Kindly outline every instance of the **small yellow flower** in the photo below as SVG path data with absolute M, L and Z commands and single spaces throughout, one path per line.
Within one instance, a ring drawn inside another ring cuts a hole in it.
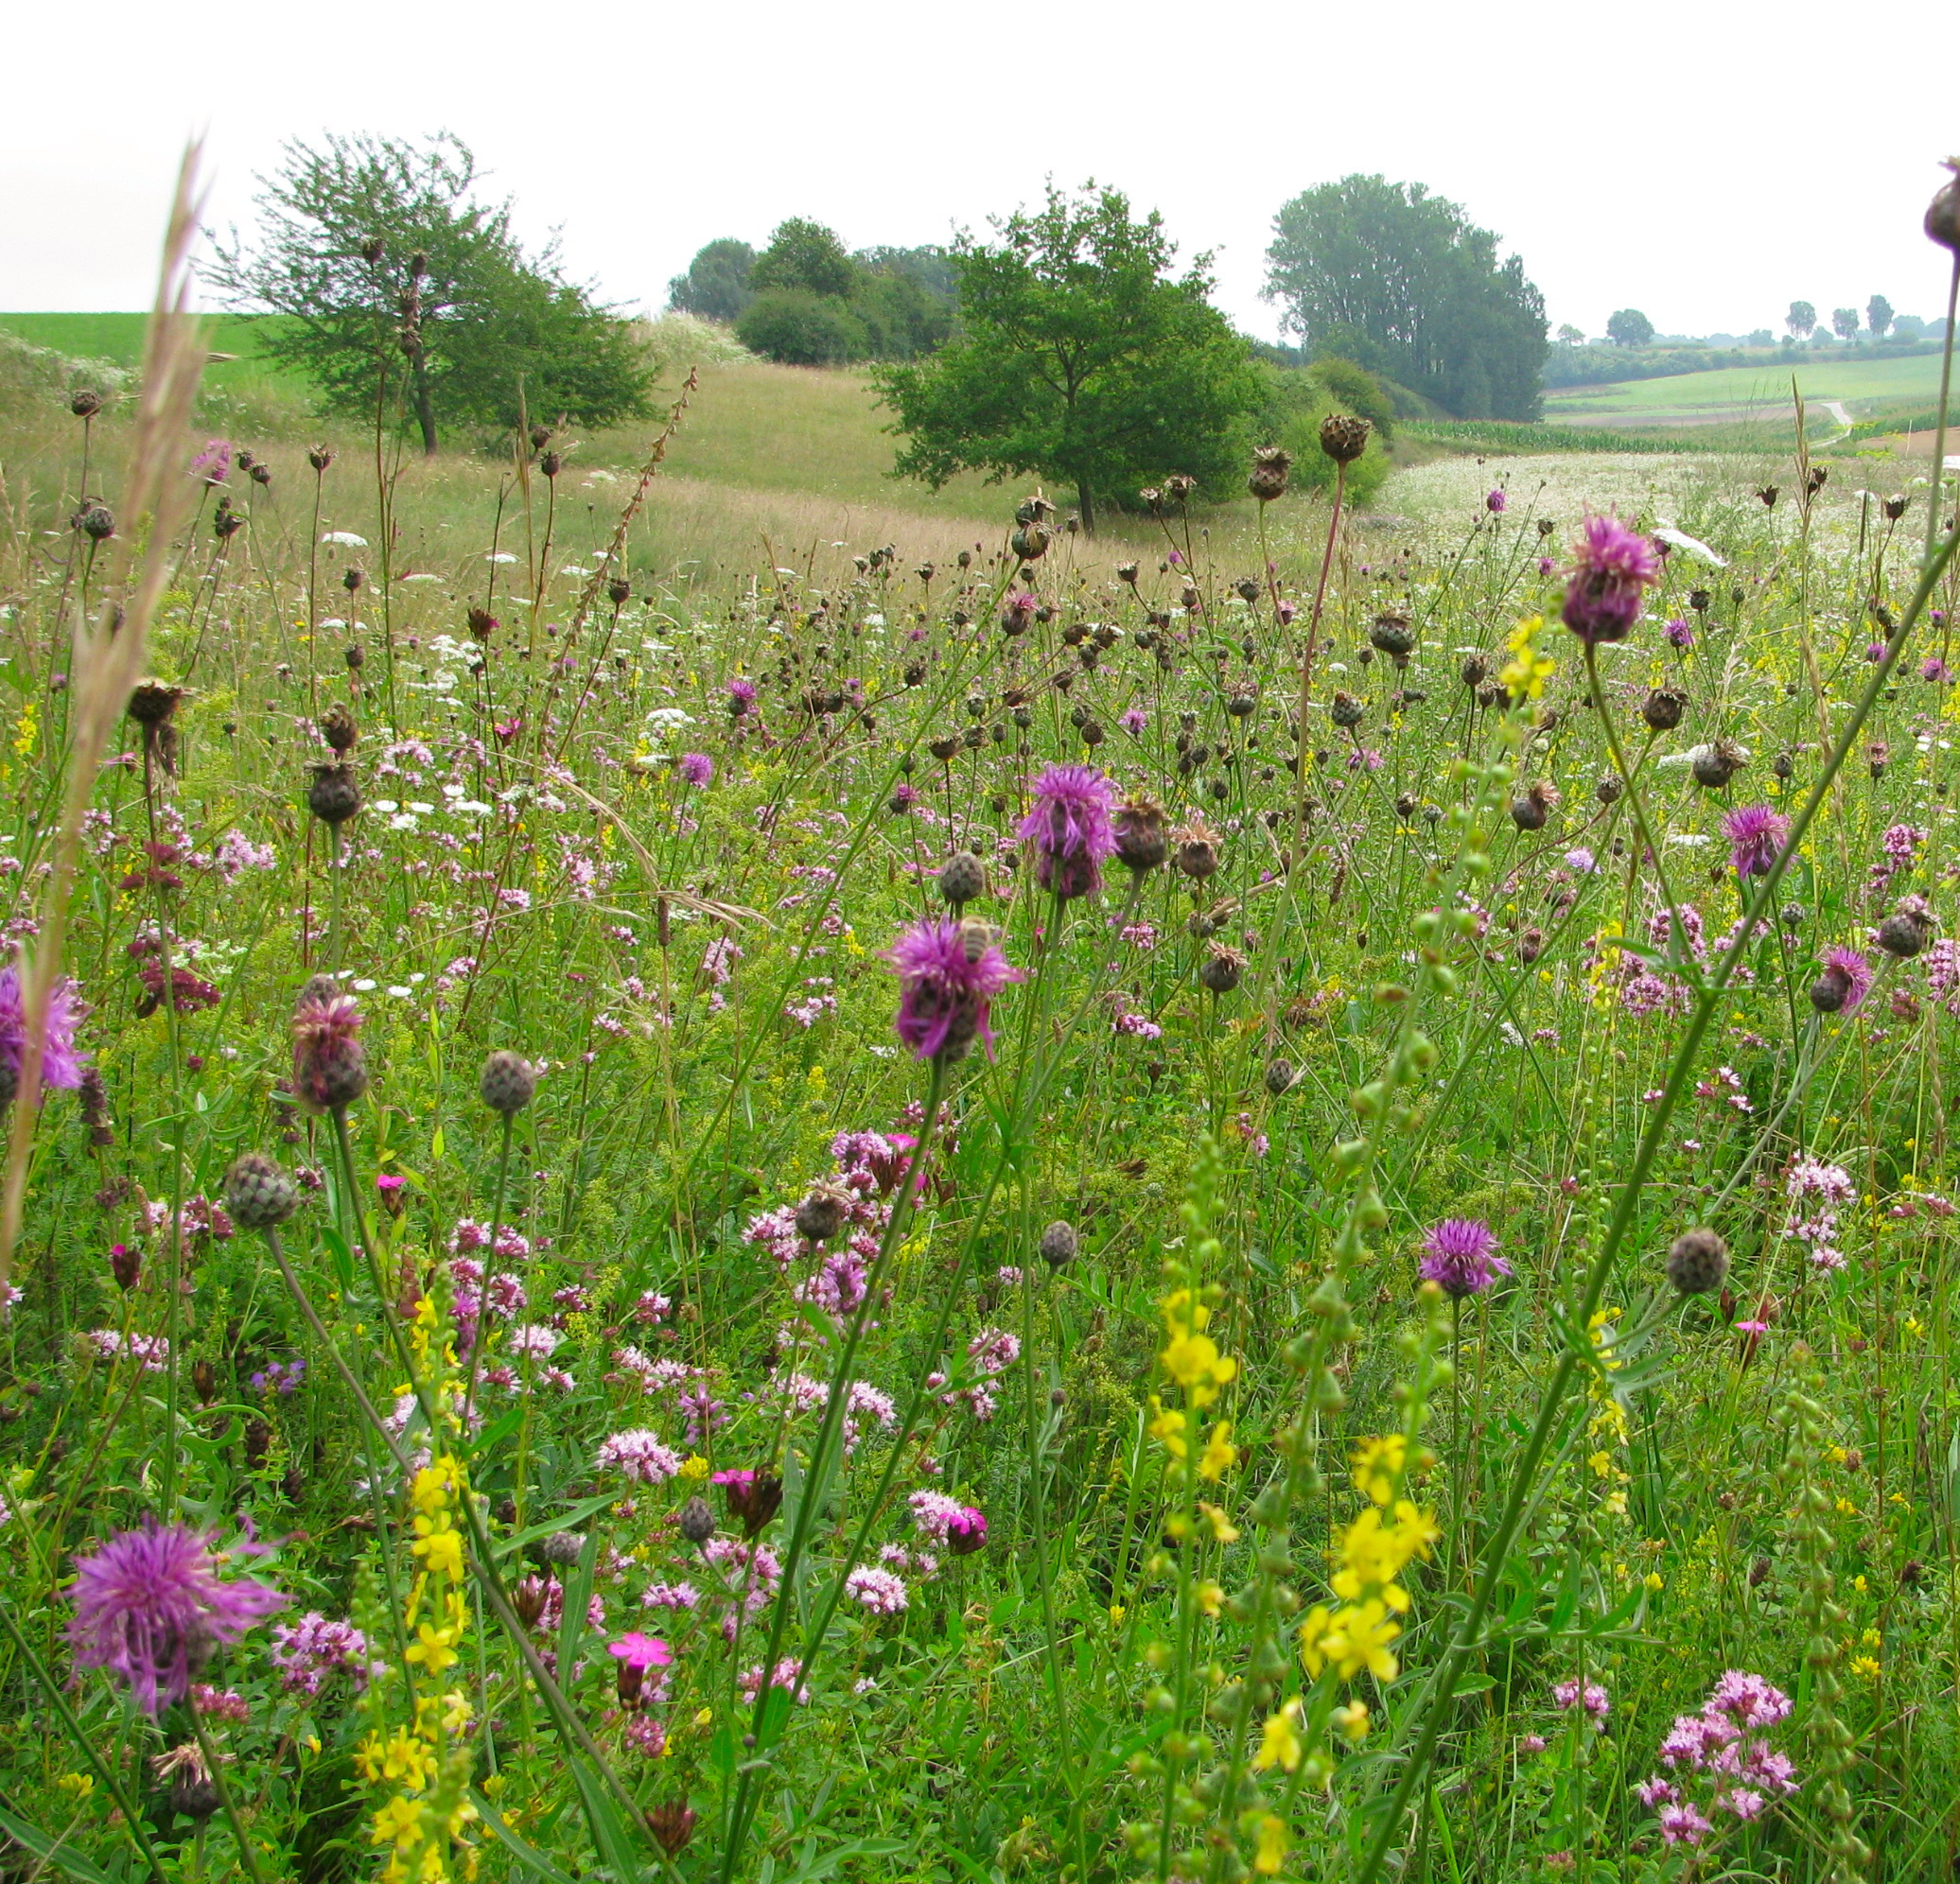
M 1241 1534 L 1222 1509 L 1216 1505 L 1200 1501 L 1198 1508 L 1211 1526 L 1215 1539 L 1221 1544 L 1230 1544 L 1237 1541 Z
M 709 1460 L 699 1455 L 691 1455 L 682 1465 L 677 1475 L 686 1480 L 696 1482 L 708 1476 L 710 1469 Z
M 1650 1571 L 1644 1579 L 1644 1586 L 1650 1593 L 1658 1593 L 1665 1588 L 1665 1580 L 1658 1572 Z
M 72 1771 L 60 1776 L 57 1781 L 58 1788 L 79 1804 L 86 1801 L 93 1795 L 96 1782 L 93 1775 L 78 1771 Z
M 1394 1496 L 1407 1467 L 1407 1439 L 1401 1433 L 1393 1433 L 1363 1440 L 1351 1458 L 1354 1487 L 1376 1505 L 1387 1506 Z
M 1290 1840 L 1286 1822 L 1276 1815 L 1267 1814 L 1260 1823 L 1253 1870 L 1261 1875 L 1276 1875 L 1282 1868 Z
M 1371 1716 L 1369 1706 L 1363 1701 L 1356 1701 L 1336 1708 L 1331 1718 L 1336 1730 L 1353 1744 L 1365 1738 L 1371 1728 Z
M 1201 1478 L 1216 1482 L 1237 1462 L 1237 1449 L 1228 1440 L 1232 1429 L 1230 1422 L 1220 1422 L 1216 1425 L 1201 1456 L 1198 1469 Z
M 406 1656 L 409 1661 L 424 1665 L 431 1677 L 437 1676 L 459 1659 L 452 1646 L 453 1634 L 447 1629 L 438 1630 L 424 1622 L 418 1627 L 417 1641 L 407 1648 Z
M 1867 1680 L 1877 1680 L 1881 1672 L 1881 1665 L 1877 1659 L 1867 1654 L 1861 1654 L 1853 1659 L 1849 1666 L 1852 1673 Z
M 1195 1600 L 1201 1613 L 1209 1618 L 1216 1619 L 1221 1611 L 1224 1596 L 1223 1587 L 1216 1580 L 1207 1579 L 1197 1584 L 1194 1593 Z
M 1303 1706 L 1298 1699 L 1288 1701 L 1280 1711 L 1269 1717 L 1264 1724 L 1261 1744 L 1252 1761 L 1255 1771 L 1269 1771 L 1276 1766 L 1288 1773 L 1296 1772 L 1305 1754 L 1305 1742 L 1298 1728 Z
M 422 1835 L 422 1812 L 419 1803 L 398 1796 L 389 1800 L 377 1812 L 370 1831 L 371 1843 L 393 1844 L 399 1848 L 419 1842 Z

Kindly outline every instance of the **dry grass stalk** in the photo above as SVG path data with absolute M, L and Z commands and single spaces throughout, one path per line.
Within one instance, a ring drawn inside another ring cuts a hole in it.
M 148 631 L 169 578 L 173 540 L 190 514 L 194 486 L 182 468 L 182 451 L 207 352 L 200 321 L 191 313 L 190 250 L 202 215 L 197 176 L 201 147 L 194 142 L 184 152 L 165 244 L 158 293 L 147 334 L 140 403 L 131 434 L 128 473 L 119 503 L 122 524 L 98 620 L 75 619 L 70 672 L 69 747 L 61 818 L 37 934 L 23 969 L 26 1038 L 8 1145 L 4 1197 L 0 1205 L 0 1286 L 8 1282 L 22 1219 L 26 1176 L 37 1120 L 46 1017 L 61 971 L 82 824 L 104 754 L 146 664 Z

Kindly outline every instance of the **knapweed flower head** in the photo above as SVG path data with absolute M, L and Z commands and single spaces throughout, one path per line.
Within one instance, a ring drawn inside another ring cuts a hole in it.
M 1613 516 L 1598 515 L 1587 517 L 1581 539 L 1574 546 L 1574 561 L 1562 610 L 1562 620 L 1587 645 L 1623 640 L 1640 616 L 1645 588 L 1658 578 L 1658 562 L 1652 545 Z
M 1769 874 L 1790 835 L 1792 819 L 1765 804 L 1740 807 L 1727 812 L 1723 819 L 1723 830 L 1730 845 L 1732 867 L 1743 878 Z
M 676 763 L 675 771 L 685 783 L 692 787 L 703 788 L 710 783 L 714 775 L 714 762 L 708 754 L 689 753 L 682 756 Z
M 990 1003 L 993 997 L 1024 975 L 1008 962 L 989 926 L 972 919 L 936 918 L 923 920 L 903 931 L 885 954 L 901 980 L 901 1003 L 895 1027 L 901 1041 L 920 1059 L 951 1064 L 967 1055 L 976 1038 L 991 1050 Z
M 1460 1299 L 1482 1293 L 1498 1276 L 1512 1274 L 1511 1265 L 1496 1253 L 1497 1240 L 1486 1223 L 1477 1219 L 1449 1218 L 1439 1223 L 1426 1234 L 1418 1271 L 1423 1281 L 1436 1282 L 1450 1296 Z
M 77 1562 L 77 1577 L 70 1595 L 76 1612 L 67 1631 L 78 1666 L 105 1668 L 126 1683 L 140 1709 L 154 1716 L 165 1700 L 183 1701 L 217 1647 L 236 1641 L 262 1617 L 287 1605 L 286 1596 L 252 1579 L 223 1580 L 218 1573 L 224 1559 L 211 1549 L 208 1536 L 181 1524 L 159 1526 L 152 1519 L 140 1529 L 124 1532 Z
M 303 988 L 293 1017 L 293 1088 L 302 1104 L 312 1112 L 328 1112 L 344 1107 L 359 1097 L 368 1085 L 364 1047 L 359 1037 L 363 1019 L 354 996 L 342 992 L 330 977 L 316 974 Z
M 1501 515 L 1508 509 L 1508 496 L 1501 488 L 1495 488 L 1489 491 L 1484 501 L 1486 511 L 1493 515 Z
M 757 686 L 752 680 L 740 676 L 729 678 L 726 685 L 730 716 L 734 718 L 744 717 L 753 710 L 758 695 Z
M 1840 946 L 1826 951 L 1821 974 L 1810 992 L 1812 1003 L 1820 1012 L 1851 1015 L 1861 1006 L 1872 985 L 1873 973 L 1867 958 L 1858 950 Z
M 199 477 L 209 486 L 216 486 L 226 482 L 233 462 L 234 447 L 230 441 L 219 438 L 209 440 L 200 453 L 193 459 L 190 468 L 193 475 Z
M 1037 883 L 1065 900 L 1094 893 L 1101 885 L 1100 864 L 1116 850 L 1111 815 L 1117 796 L 1112 783 L 1097 767 L 1077 764 L 1048 765 L 1037 778 L 1033 789 L 1035 804 L 1019 827 L 1018 835 L 1035 847 Z
M 1663 632 L 1665 638 L 1675 648 L 1682 651 L 1691 650 L 1694 640 L 1691 626 L 1686 619 L 1677 617 L 1670 619 L 1665 625 Z
M 86 1055 L 76 1048 L 75 1036 L 85 1012 L 72 982 L 63 977 L 53 986 L 42 1037 L 41 1082 L 44 1087 L 70 1091 L 80 1087 L 86 1070 Z M 15 1096 L 28 1042 L 28 1019 L 23 983 L 16 965 L 0 968 L 0 1105 Z

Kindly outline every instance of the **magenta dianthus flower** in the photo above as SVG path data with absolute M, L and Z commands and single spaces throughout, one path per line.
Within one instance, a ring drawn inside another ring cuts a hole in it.
M 1563 622 L 1589 645 L 1624 639 L 1640 615 L 1644 588 L 1657 579 L 1658 562 L 1651 544 L 1612 516 L 1596 515 L 1586 518 L 1584 537 L 1574 547 L 1575 559 L 1562 610 Z
M 975 1508 L 966 1506 L 947 1518 L 944 1536 L 949 1552 L 956 1557 L 971 1554 L 984 1547 L 988 1532 L 988 1522 L 984 1514 Z
M 222 1559 L 211 1550 L 207 1535 L 178 1523 L 163 1527 L 150 1519 L 142 1529 L 123 1532 L 78 1562 L 71 1596 L 76 1612 L 67 1631 L 78 1666 L 106 1668 L 128 1684 L 139 1707 L 153 1717 L 165 1700 L 183 1701 L 217 1646 L 236 1642 L 263 1616 L 288 1604 L 288 1596 L 252 1579 L 224 1581 L 217 1574 Z
M 992 998 L 1024 974 L 1011 966 L 984 924 L 939 918 L 923 920 L 903 931 L 885 954 L 901 978 L 901 997 L 896 1026 L 900 1038 L 920 1059 L 950 1063 L 964 1056 L 977 1037 L 990 1048 L 989 1008 Z
M 1496 1253 L 1498 1242 L 1487 1224 L 1476 1219 L 1450 1218 L 1438 1223 L 1425 1237 L 1419 1273 L 1424 1281 L 1436 1282 L 1451 1296 L 1460 1299 L 1483 1292 L 1500 1275 L 1512 1274 L 1510 1264 Z
M 1787 840 L 1792 827 L 1791 819 L 1765 804 L 1740 807 L 1726 813 L 1723 821 L 1724 832 L 1731 846 L 1731 864 L 1742 877 L 1764 876 L 1771 871 Z
M 62 977 L 53 986 L 42 1038 L 41 1084 L 49 1089 L 75 1090 L 81 1084 L 87 1056 L 75 1046 L 75 1036 L 86 1010 L 77 995 L 74 982 Z M 27 1016 L 24 986 L 17 967 L 11 965 L 0 969 L 0 1106 L 15 1095 L 27 1046 Z
M 1116 796 L 1113 783 L 1097 767 L 1076 764 L 1049 765 L 1034 782 L 1035 804 L 1019 828 L 1018 835 L 1035 846 L 1038 885 L 1065 900 L 1093 893 L 1101 887 L 1100 863 L 1115 853 L 1115 841 L 1111 817 Z

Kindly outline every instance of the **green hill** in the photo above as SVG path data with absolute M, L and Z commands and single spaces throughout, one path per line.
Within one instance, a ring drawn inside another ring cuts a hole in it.
M 1941 361 L 1937 355 L 1860 360 L 1852 353 L 1804 353 L 1766 359 L 1761 367 L 1737 367 L 1650 379 L 1560 389 L 1546 394 L 1546 420 L 1555 424 L 1596 426 L 1726 426 L 1757 420 L 1786 424 L 1790 413 L 1793 375 L 1807 403 L 1814 407 L 1828 400 L 1842 403 L 1853 420 L 1875 416 L 1885 408 L 1929 407 L 1936 402 Z

